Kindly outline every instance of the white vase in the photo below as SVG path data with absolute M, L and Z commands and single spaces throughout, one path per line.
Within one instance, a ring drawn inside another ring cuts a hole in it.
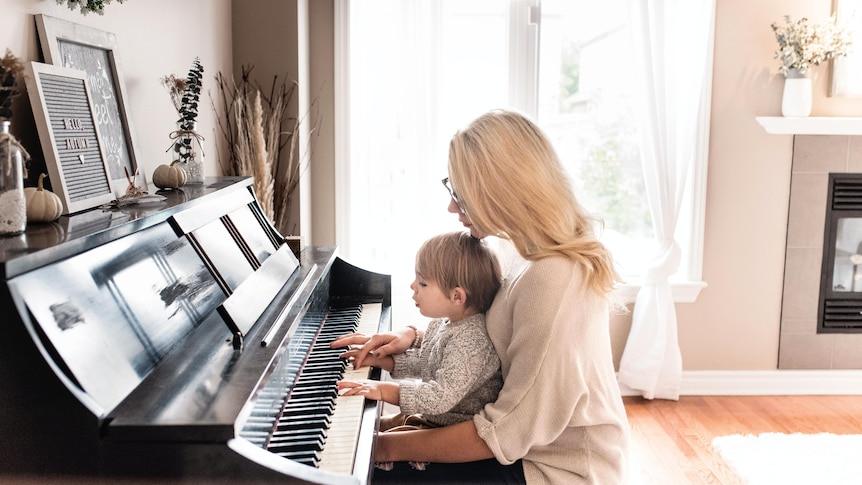
M 791 69 L 788 73 L 785 79 L 782 101 L 782 115 L 786 117 L 806 117 L 811 114 L 812 104 L 812 86 L 811 79 L 799 73 L 795 69 Z

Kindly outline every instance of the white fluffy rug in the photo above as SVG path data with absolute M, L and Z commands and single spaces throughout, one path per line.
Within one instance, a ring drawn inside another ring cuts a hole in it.
M 789 485 L 793 484 L 818 485 L 862 485 L 862 435 L 839 435 L 827 433 L 813 434 L 800 434 L 765 433 L 758 435 L 730 435 L 713 438 L 712 445 L 736 472 L 743 481 L 751 485 Z

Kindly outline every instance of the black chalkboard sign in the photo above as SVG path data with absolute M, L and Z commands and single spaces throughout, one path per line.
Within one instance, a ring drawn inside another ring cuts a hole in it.
M 103 155 L 98 128 L 95 122 L 94 110 L 85 72 L 31 61 L 28 66 L 26 78 L 28 92 L 53 190 L 63 202 L 64 214 L 79 212 L 113 200 L 114 196 L 108 168 Z
M 126 109 L 125 90 L 119 61 L 116 51 L 116 38 L 113 34 L 38 13 L 35 18 L 45 63 L 86 71 L 96 120 L 102 140 L 102 149 L 117 195 L 123 195 L 128 184 L 126 172 L 133 175 L 138 169 L 137 186 L 145 188 L 145 177 L 138 168 L 133 132 Z

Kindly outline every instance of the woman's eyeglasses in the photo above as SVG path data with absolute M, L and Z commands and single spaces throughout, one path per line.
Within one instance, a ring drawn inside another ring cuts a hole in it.
M 467 213 L 464 206 L 454 191 L 451 187 L 449 181 L 449 177 L 442 178 L 442 183 L 449 193 L 451 198 L 456 204 L 460 212 L 466 215 Z

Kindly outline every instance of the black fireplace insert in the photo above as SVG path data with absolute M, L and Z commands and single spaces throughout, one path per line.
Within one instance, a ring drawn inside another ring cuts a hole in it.
M 829 178 L 823 253 L 818 314 L 817 333 L 862 333 L 862 173 L 830 173 Z

